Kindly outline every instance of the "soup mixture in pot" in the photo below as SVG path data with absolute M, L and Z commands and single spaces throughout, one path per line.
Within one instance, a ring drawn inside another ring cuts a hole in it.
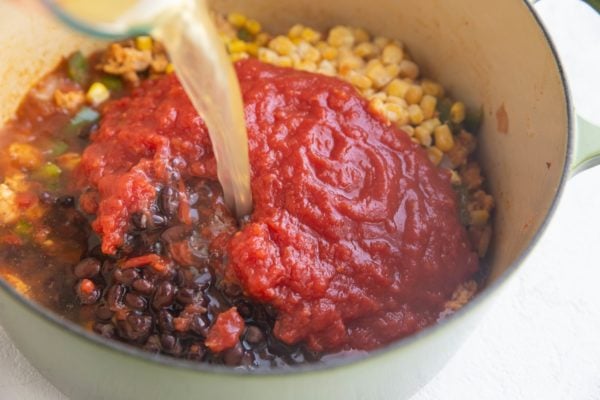
M 75 53 L 31 89 L 14 118 L 3 128 L 0 161 L 3 178 L 0 188 L 0 274 L 24 295 L 103 336 L 166 355 L 245 368 L 272 368 L 318 361 L 327 355 L 375 349 L 429 326 L 468 302 L 484 274 L 479 264 L 490 242 L 493 199 L 482 187 L 484 180 L 474 154 L 480 112 L 468 112 L 462 102 L 452 100 L 439 83 L 421 77 L 417 66 L 401 43 L 341 25 L 324 34 L 297 24 L 286 35 L 272 36 L 262 31 L 259 23 L 236 13 L 218 21 L 242 89 L 248 133 L 254 211 L 240 221 L 226 208 L 216 173 L 216 163 L 205 124 L 192 107 L 160 43 L 146 36 L 114 44 L 88 57 Z

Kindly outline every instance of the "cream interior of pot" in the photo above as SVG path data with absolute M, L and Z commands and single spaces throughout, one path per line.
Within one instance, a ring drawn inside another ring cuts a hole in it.
M 296 22 L 323 29 L 339 23 L 361 26 L 377 34 L 401 39 L 424 70 L 424 74 L 440 81 L 456 97 L 466 100 L 468 107 L 484 107 L 484 121 L 480 139 L 480 157 L 492 192 L 497 202 L 492 250 L 489 256 L 492 280 L 501 275 L 525 250 L 545 219 L 557 191 L 566 157 L 568 124 L 566 99 L 559 71 L 546 38 L 523 0 L 494 1 L 490 0 L 375 0 L 367 1 L 333 0 L 324 1 L 296 0 L 288 2 L 261 0 L 217 0 L 212 2 L 217 11 L 240 11 L 261 21 L 269 31 L 283 32 Z M 0 80 L 0 122 L 10 118 L 22 97 L 36 79 L 53 68 L 61 57 L 76 49 L 91 50 L 101 44 L 69 32 L 46 15 L 33 0 L 0 0 Z

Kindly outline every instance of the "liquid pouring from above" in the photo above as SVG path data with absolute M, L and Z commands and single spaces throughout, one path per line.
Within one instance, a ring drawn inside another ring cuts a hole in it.
M 51 10 L 62 20 L 72 27 L 94 36 L 105 38 L 124 38 L 143 33 L 150 33 L 164 44 L 177 71 L 177 75 L 194 106 L 206 123 L 217 163 L 218 178 L 223 190 L 226 204 L 239 218 L 252 212 L 252 197 L 250 185 L 250 167 L 248 155 L 248 141 L 244 118 L 242 98 L 236 75 L 212 20 L 205 0 L 110 0 L 101 2 L 92 2 L 84 0 L 44 0 Z

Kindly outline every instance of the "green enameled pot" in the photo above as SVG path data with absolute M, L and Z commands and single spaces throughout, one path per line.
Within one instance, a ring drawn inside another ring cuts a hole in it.
M 35 367 L 64 393 L 74 399 L 287 399 L 396 399 L 408 397 L 435 375 L 470 332 L 510 277 L 516 274 L 539 238 L 558 204 L 563 187 L 570 174 L 597 163 L 600 146 L 600 129 L 576 117 L 570 103 L 567 85 L 558 57 L 548 36 L 530 4 L 523 0 L 373 0 L 367 1 L 335 0 L 324 1 L 216 0 L 212 5 L 219 11 L 241 11 L 263 22 L 270 31 L 282 31 L 297 22 L 323 29 L 334 24 L 347 24 L 364 27 L 376 34 L 402 39 L 427 75 L 441 81 L 450 91 L 473 107 L 483 104 L 485 112 L 479 151 L 497 205 L 493 243 L 489 260 L 491 272 L 487 287 L 467 306 L 442 323 L 365 356 L 324 365 L 314 365 L 283 372 L 253 373 L 211 366 L 149 354 L 91 334 L 26 300 L 0 280 L 0 317 L 2 325 L 17 346 Z M 50 17 L 32 0 L 0 0 L 0 40 L 1 56 L 0 122 L 11 116 L 25 92 L 39 77 L 53 68 L 61 57 L 76 49 L 91 50 L 102 45 L 68 31 Z

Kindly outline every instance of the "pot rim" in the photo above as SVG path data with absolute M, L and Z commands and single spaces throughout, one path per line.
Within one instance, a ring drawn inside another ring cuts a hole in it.
M 574 111 L 569 87 L 561 61 L 555 46 L 544 24 L 530 3 L 526 0 L 520 1 L 527 9 L 543 34 L 550 49 L 559 74 L 567 109 L 567 137 L 565 161 L 558 187 L 551 204 L 539 228 L 531 239 L 527 247 L 507 268 L 496 280 L 488 285 L 463 307 L 450 316 L 410 336 L 400 339 L 381 348 L 367 352 L 359 352 L 339 357 L 334 356 L 322 363 L 304 364 L 297 366 L 252 371 L 244 369 L 234 368 L 175 358 L 159 354 L 154 354 L 112 339 L 105 338 L 95 333 L 86 330 L 76 323 L 66 319 L 37 303 L 24 297 L 5 281 L 0 278 L 0 289 L 8 293 L 16 301 L 67 333 L 79 339 L 83 339 L 102 349 L 133 357 L 138 361 L 161 367 L 175 368 L 187 371 L 242 377 L 263 378 L 282 376 L 293 376 L 305 373 L 339 370 L 345 367 L 354 367 L 363 366 L 369 362 L 375 362 L 383 357 L 440 333 L 445 329 L 457 323 L 468 313 L 491 299 L 492 294 L 496 293 L 514 275 L 518 268 L 527 258 L 544 233 L 556 210 L 564 192 L 565 183 L 569 175 L 569 167 L 572 160 L 575 136 L 574 125 Z

